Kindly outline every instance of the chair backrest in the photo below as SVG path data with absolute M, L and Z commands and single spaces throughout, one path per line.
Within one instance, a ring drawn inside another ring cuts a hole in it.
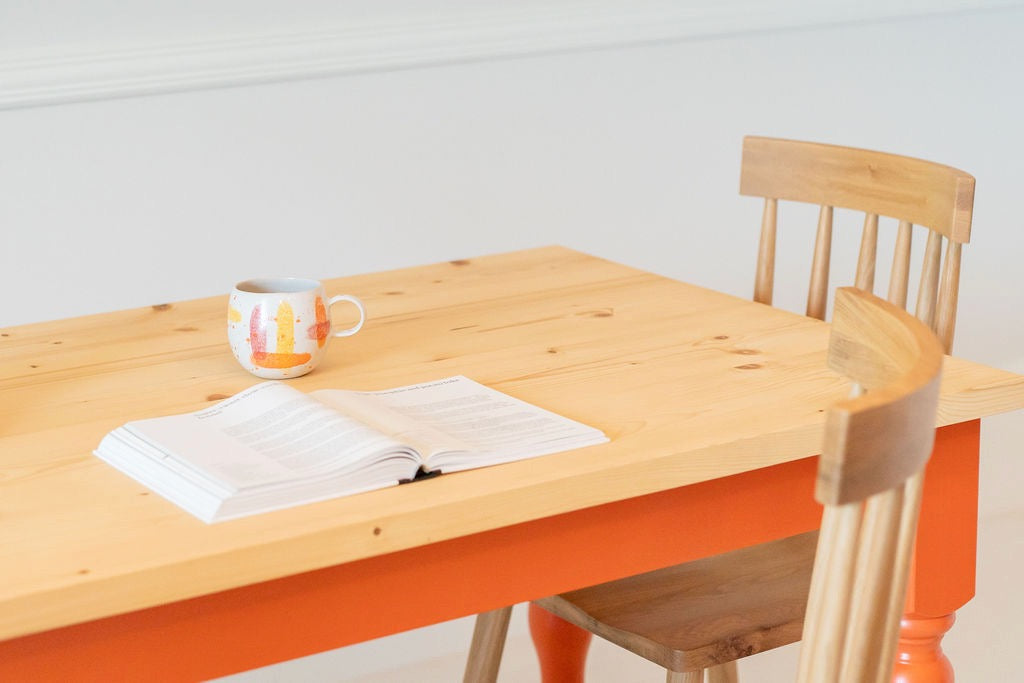
M 854 381 L 853 397 L 834 405 L 827 414 L 826 434 L 818 470 L 816 497 L 825 507 L 816 555 L 804 628 L 799 681 L 821 683 L 890 681 L 920 502 L 923 469 L 932 451 L 943 351 L 938 339 L 922 322 L 901 309 L 857 288 L 837 289 L 828 357 L 829 366 Z
M 772 304 L 774 282 L 777 203 L 780 199 L 820 205 L 820 209 L 806 314 L 824 320 L 827 303 L 834 207 L 865 212 L 863 231 L 854 287 L 873 292 L 877 249 L 879 215 L 899 220 L 887 299 L 892 303 L 906 309 L 914 224 L 929 228 L 915 314 L 937 333 L 947 353 L 951 351 L 956 315 L 962 245 L 970 239 L 975 178 L 954 168 L 922 160 L 866 150 L 806 142 L 757 137 L 744 138 L 740 194 L 765 198 L 754 298 L 761 303 Z M 942 265 L 942 241 L 948 242 Z

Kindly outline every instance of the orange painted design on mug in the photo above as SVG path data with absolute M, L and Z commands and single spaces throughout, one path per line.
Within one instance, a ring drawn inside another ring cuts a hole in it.
M 276 320 L 278 325 L 277 350 L 273 353 L 267 351 L 266 324 L 261 305 L 255 306 L 250 317 L 250 334 L 251 360 L 253 364 L 259 367 L 274 369 L 290 368 L 309 362 L 312 354 L 304 353 L 294 353 L 294 316 L 291 306 L 286 302 L 282 302 L 278 308 Z
M 319 348 L 323 348 L 325 344 L 330 331 L 330 322 L 327 316 L 327 310 L 322 298 L 317 295 L 315 302 L 316 323 L 308 328 L 307 333 L 309 338 L 316 340 Z

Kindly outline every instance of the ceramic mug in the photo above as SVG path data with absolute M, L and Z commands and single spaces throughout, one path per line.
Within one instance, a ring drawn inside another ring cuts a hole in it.
M 327 299 L 322 284 L 316 280 L 296 278 L 259 278 L 237 283 L 230 295 L 228 313 L 228 339 L 235 357 L 248 371 L 261 378 L 281 379 L 301 376 L 311 371 L 323 357 L 331 337 L 351 336 L 359 331 L 365 322 L 365 309 L 359 299 L 350 295 L 339 295 Z M 337 330 L 332 327 L 330 313 L 332 305 L 342 301 L 350 302 L 359 310 L 359 322 L 350 328 Z

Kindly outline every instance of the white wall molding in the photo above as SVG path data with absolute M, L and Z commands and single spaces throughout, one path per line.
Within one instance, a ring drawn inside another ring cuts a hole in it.
M 863 0 L 859 2 L 796 0 L 769 3 L 746 0 L 699 0 L 686 3 L 666 0 L 576 0 L 569 2 L 492 5 L 485 7 L 436 7 L 430 15 L 419 12 L 340 20 L 335 16 L 328 27 L 318 30 L 267 32 L 131 46 L 51 46 L 43 49 L 0 51 L 0 109 L 4 109 L 269 82 L 595 48 L 632 45 L 743 32 L 891 19 L 948 12 L 1005 8 L 1024 4 L 1014 0 Z

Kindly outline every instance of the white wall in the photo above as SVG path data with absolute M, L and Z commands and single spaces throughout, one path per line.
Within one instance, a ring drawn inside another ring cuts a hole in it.
M 735 293 L 748 295 L 759 207 L 736 194 L 740 139 L 746 133 L 778 135 L 899 151 L 959 166 L 978 176 L 974 241 L 966 252 L 958 352 L 993 364 L 1016 364 L 1024 328 L 1012 266 L 1024 240 L 1016 203 L 1024 108 L 1017 71 L 1024 60 L 1022 9 L 1014 9 L 817 29 L 752 33 L 663 44 L 350 75 L 310 80 L 0 111 L 1 285 L 19 295 L 4 297 L 0 326 L 224 292 L 239 278 L 269 272 L 331 276 L 557 242 Z
M 721 35 L 719 27 L 681 40 L 585 51 L 556 52 L 405 69 L 342 70 L 330 77 L 41 106 L 13 106 L 0 114 L 0 326 L 223 293 L 238 279 L 271 272 L 325 278 L 556 242 L 745 297 L 750 294 L 760 203 L 737 195 L 740 141 L 748 132 L 896 151 L 955 165 L 978 177 L 973 239 L 965 253 L 956 353 L 989 364 L 1024 372 L 1024 307 L 1019 266 L 1024 247 L 1020 194 L 1024 125 L 1021 71 L 1024 64 L 1024 9 L 1015 8 Z M 998 420 L 987 434 L 983 515 L 1021 508 L 1014 481 L 1001 469 L 1015 457 L 1020 428 Z M 5 4 L 4 11 L 22 23 L 11 54 L 66 44 L 75 36 L 76 21 L 57 22 L 53 31 L 26 5 Z M 122 40 L 133 25 L 155 41 L 170 24 L 104 23 L 82 16 L 77 21 L 91 42 Z M 796 213 L 789 243 L 809 243 L 814 217 Z M 795 292 L 804 287 L 805 269 L 787 261 L 778 275 Z M 256 17 L 277 17 L 281 6 L 264 1 Z M 0 38 L 14 40 L 10 22 L 0 22 Z M 195 15 L 181 16 L 179 25 L 196 31 Z M 327 5 L 304 3 L 307 19 Z M 230 24 L 231 16 L 219 16 L 206 27 Z M 779 303 L 800 308 L 796 292 Z M 13 74 L 23 87 L 27 70 Z

